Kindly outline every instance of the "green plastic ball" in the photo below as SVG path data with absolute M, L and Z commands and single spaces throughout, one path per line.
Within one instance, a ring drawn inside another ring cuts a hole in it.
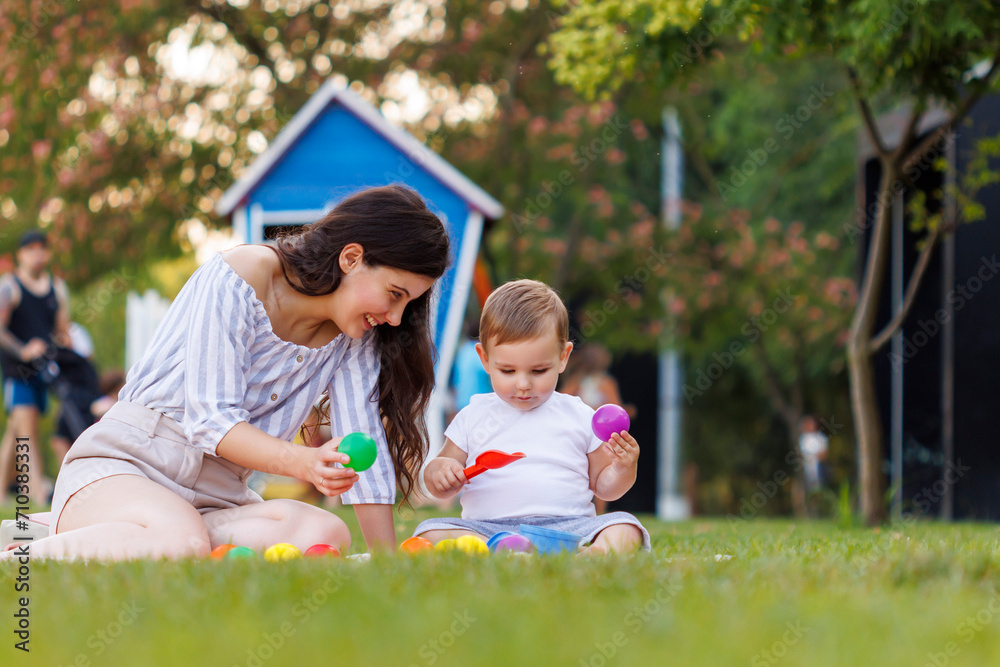
M 363 433 L 355 432 L 344 437 L 339 444 L 338 451 L 347 454 L 350 458 L 350 462 L 344 465 L 358 472 L 366 470 L 371 467 L 377 457 L 377 448 L 374 439 Z
M 224 557 L 227 559 L 234 559 L 253 558 L 257 556 L 256 551 L 248 547 L 238 546 L 229 550 Z

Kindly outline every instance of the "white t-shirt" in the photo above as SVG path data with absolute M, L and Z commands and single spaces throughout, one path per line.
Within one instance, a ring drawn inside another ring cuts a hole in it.
M 527 412 L 508 405 L 494 393 L 474 395 L 469 405 L 460 411 L 445 432 L 446 437 L 468 454 L 466 466 L 472 465 L 478 455 L 493 448 L 507 453 L 522 452 L 527 456 L 502 468 L 487 471 L 475 477 L 465 486 L 461 496 L 462 519 L 493 519 L 524 516 L 592 516 L 596 514 L 590 488 L 588 455 L 603 443 L 592 432 L 591 421 L 595 411 L 577 397 L 555 392 L 544 404 Z
M 828 439 L 822 432 L 806 432 L 801 435 L 800 442 L 800 449 L 806 463 L 813 463 L 818 461 L 821 455 L 827 451 L 828 447 Z

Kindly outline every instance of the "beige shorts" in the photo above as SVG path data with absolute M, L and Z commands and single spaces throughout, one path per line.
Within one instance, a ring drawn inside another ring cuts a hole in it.
M 53 496 L 50 529 L 52 534 L 56 534 L 61 514 L 68 500 L 78 493 L 86 493 L 85 487 L 101 479 L 122 474 L 139 475 L 163 486 L 185 499 L 202 514 L 213 511 L 262 502 L 262 498 L 247 487 L 246 480 L 252 471 L 222 458 L 208 454 L 190 444 L 179 424 L 159 412 L 134 403 L 118 402 L 95 424 L 86 430 L 73 444 L 64 460 L 57 479 Z

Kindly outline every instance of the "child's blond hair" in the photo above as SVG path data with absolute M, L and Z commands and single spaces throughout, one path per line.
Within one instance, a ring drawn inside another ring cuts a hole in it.
M 553 328 L 562 347 L 569 339 L 569 326 L 567 309 L 558 294 L 546 284 L 534 280 L 522 279 L 506 283 L 492 292 L 483 307 L 480 322 L 480 340 L 484 347 L 524 341 L 542 336 Z

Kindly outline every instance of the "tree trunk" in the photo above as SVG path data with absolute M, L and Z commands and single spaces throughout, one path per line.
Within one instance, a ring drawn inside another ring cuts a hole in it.
M 883 170 L 878 192 L 878 201 L 856 308 L 848 345 L 848 365 L 852 410 L 858 454 L 860 509 L 868 525 L 877 525 L 885 518 L 882 471 L 882 435 L 875 386 L 872 347 L 871 343 L 878 310 L 882 287 L 887 269 L 891 231 L 890 216 L 893 194 L 892 190 L 898 175 L 896 164 L 891 160 L 882 159 Z
M 850 342 L 848 352 L 848 362 L 852 411 L 854 421 L 858 456 L 860 512 L 868 525 L 876 525 L 884 519 L 885 511 L 883 495 L 882 450 L 882 434 L 875 387 L 873 360 L 867 348 L 871 340 L 870 336 Z

